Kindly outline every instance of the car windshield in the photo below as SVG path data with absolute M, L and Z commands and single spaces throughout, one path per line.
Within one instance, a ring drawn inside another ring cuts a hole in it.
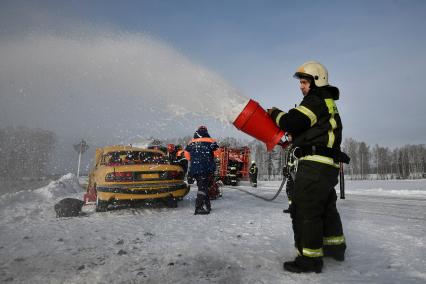
M 101 164 L 110 166 L 113 165 L 122 165 L 143 164 L 164 164 L 168 162 L 163 155 L 159 153 L 144 151 L 118 151 L 116 152 L 110 152 L 104 155 L 103 156 Z

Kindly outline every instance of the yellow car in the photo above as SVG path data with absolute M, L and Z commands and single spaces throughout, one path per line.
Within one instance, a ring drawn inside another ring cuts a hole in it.
M 119 201 L 127 201 L 153 199 L 163 199 L 169 207 L 177 207 L 177 201 L 182 199 L 189 191 L 189 187 L 184 181 L 184 173 L 182 167 L 178 165 L 172 165 L 161 150 L 138 148 L 130 146 L 110 146 L 96 149 L 95 165 L 89 176 L 87 191 L 84 197 L 86 203 L 96 202 L 96 211 L 106 211 L 109 204 L 116 203 Z

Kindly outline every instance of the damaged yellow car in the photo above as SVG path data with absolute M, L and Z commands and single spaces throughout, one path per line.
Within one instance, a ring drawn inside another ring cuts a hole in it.
M 96 202 L 96 211 L 106 211 L 109 205 L 133 201 L 158 199 L 162 200 L 170 207 L 177 207 L 177 201 L 182 199 L 189 191 L 189 187 L 184 181 L 184 173 L 182 167 L 178 165 L 172 165 L 163 152 L 159 150 L 151 149 L 138 148 L 130 146 L 110 146 L 96 149 L 95 165 L 89 176 L 87 191 L 84 197 L 85 203 L 92 203 Z

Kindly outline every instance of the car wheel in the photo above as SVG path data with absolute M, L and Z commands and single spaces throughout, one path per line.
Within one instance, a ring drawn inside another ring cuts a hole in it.
M 106 201 L 100 200 L 98 196 L 97 195 L 96 206 L 96 211 L 99 212 L 106 212 L 108 208 L 108 201 Z
M 172 197 L 169 197 L 165 199 L 165 203 L 167 207 L 172 208 L 177 208 L 178 206 L 178 200 L 176 198 Z

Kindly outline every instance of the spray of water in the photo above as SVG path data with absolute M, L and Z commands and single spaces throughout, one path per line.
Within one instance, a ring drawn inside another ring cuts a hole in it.
M 197 120 L 202 123 L 204 117 L 208 117 L 224 122 L 232 122 L 241 111 L 247 102 L 246 98 L 219 76 L 194 63 L 164 43 L 142 34 L 130 34 L 110 33 L 106 35 L 88 34 L 76 36 L 62 36 L 39 33 L 17 39 L 2 40 L 0 47 L 0 119 L 2 126 L 9 124 L 43 128 L 84 134 L 105 136 L 114 133 L 123 137 L 139 135 L 148 136 L 168 132 L 179 135 L 179 130 L 187 131 L 187 122 Z

